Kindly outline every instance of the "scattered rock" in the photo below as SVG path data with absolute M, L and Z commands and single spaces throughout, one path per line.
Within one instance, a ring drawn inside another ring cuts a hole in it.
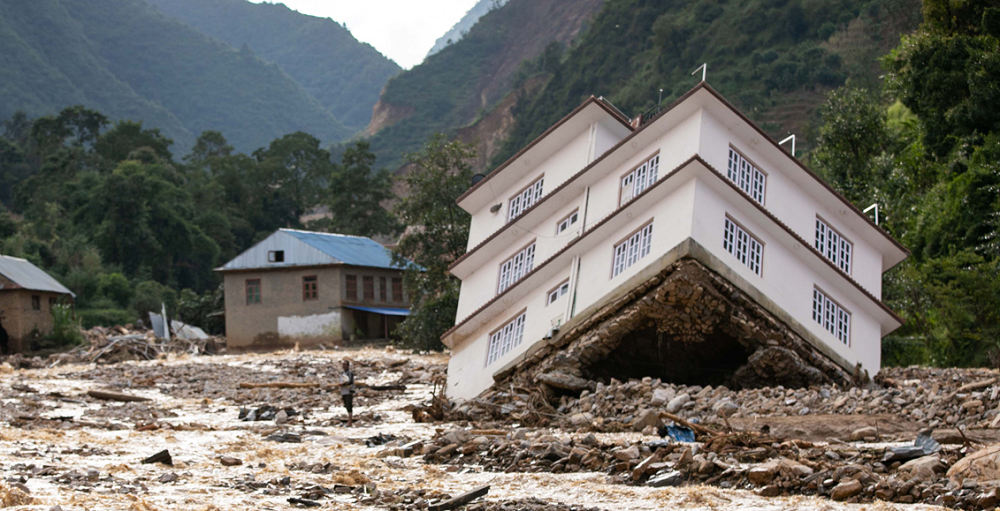
M 842 482 L 832 489 L 830 495 L 833 500 L 838 501 L 844 501 L 860 493 L 863 488 L 862 484 L 858 481 L 854 479 Z

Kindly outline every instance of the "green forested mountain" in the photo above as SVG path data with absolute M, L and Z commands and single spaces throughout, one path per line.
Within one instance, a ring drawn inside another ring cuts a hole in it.
M 508 0 L 479 0 L 473 7 L 468 10 L 461 20 L 460 20 L 444 34 L 436 40 L 434 45 L 428 52 L 427 57 L 431 56 L 447 46 L 456 42 L 463 38 L 466 34 L 479 19 L 493 9 L 501 8 Z
M 252 3 L 245 0 L 149 0 L 164 13 L 181 20 L 202 32 L 226 42 L 236 48 L 247 46 L 258 56 L 277 65 L 300 84 L 330 112 L 353 131 L 359 131 L 367 125 L 380 92 L 389 78 L 399 73 L 401 68 L 369 45 L 356 40 L 347 29 L 332 20 L 305 15 L 292 10 L 282 4 Z
M 493 161 L 495 165 L 513 154 L 592 94 L 605 96 L 631 117 L 657 105 L 659 89 L 663 89 L 662 101 L 668 103 L 694 86 L 699 79 L 690 73 L 703 62 L 708 64 L 707 81 L 775 136 L 797 130 L 801 140 L 806 122 L 812 119 L 826 92 L 850 79 L 855 85 L 876 83 L 879 72 L 877 58 L 898 43 L 900 33 L 914 29 L 920 18 L 918 0 L 608 0 L 578 44 L 569 50 L 559 65 L 546 74 L 551 78 L 539 93 L 522 99 L 514 110 L 515 128 Z M 526 71 L 545 72 L 538 67 L 526 66 Z
M 511 88 L 515 74 L 523 61 L 536 58 L 553 42 L 560 46 L 570 43 L 605 0 L 512 0 L 505 5 L 482 16 L 465 37 L 430 56 L 421 64 L 391 79 L 386 86 L 376 107 L 367 132 L 371 137 L 372 150 L 379 156 L 379 164 L 394 169 L 403 165 L 405 153 L 419 150 L 430 135 L 436 132 L 449 132 L 472 122 L 493 108 Z
M 248 49 L 237 50 L 163 14 L 143 0 L 34 0 L 0 3 L 0 118 L 6 119 L 19 109 L 33 117 L 57 113 L 66 106 L 81 104 L 117 119 L 142 120 L 147 127 L 159 128 L 181 151 L 191 147 L 199 133 L 206 130 L 223 130 L 238 150 L 249 152 L 282 135 L 301 129 L 329 143 L 351 136 L 349 130 L 277 66 L 264 62 Z

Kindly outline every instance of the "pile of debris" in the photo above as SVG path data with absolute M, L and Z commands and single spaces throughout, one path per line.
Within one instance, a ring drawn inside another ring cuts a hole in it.
M 874 383 L 861 387 L 842 388 L 833 384 L 795 389 L 780 386 L 735 391 L 722 386 L 675 385 L 648 378 L 623 382 L 612 379 L 607 383 L 588 381 L 585 388 L 578 393 L 547 394 L 535 388 L 491 389 L 480 397 L 453 408 L 449 418 L 478 420 L 511 418 L 532 425 L 558 425 L 564 428 L 586 428 L 592 431 L 641 431 L 650 424 L 639 420 L 660 409 L 682 417 L 717 421 L 721 413 L 730 418 L 780 417 L 831 414 L 888 414 L 900 419 L 921 422 L 932 428 L 951 427 L 988 428 L 1000 426 L 1000 375 L 996 370 L 951 368 L 950 369 L 914 368 L 885 368 Z
M 131 325 L 107 327 L 97 326 L 83 332 L 85 340 L 83 344 L 67 352 L 56 354 L 49 357 L 49 366 L 57 365 L 61 363 L 90 363 L 111 364 L 117 362 L 132 360 L 152 360 L 170 353 L 196 355 L 209 355 L 217 353 L 226 344 L 223 339 L 211 337 L 191 337 L 173 336 L 168 340 L 158 337 L 154 331 Z

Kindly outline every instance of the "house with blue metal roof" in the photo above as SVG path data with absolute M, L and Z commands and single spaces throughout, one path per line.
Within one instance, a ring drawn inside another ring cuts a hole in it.
M 403 287 L 404 267 L 394 264 L 390 251 L 378 243 L 365 237 L 287 229 L 280 229 L 216 270 L 224 275 L 227 344 L 231 348 L 269 347 L 295 344 L 340 344 L 352 341 L 383 340 L 391 338 L 396 325 L 408 315 L 410 303 Z
M 72 292 L 50 275 L 25 259 L 0 254 L 0 351 L 4 354 L 29 350 L 31 341 L 51 333 L 53 326 L 52 307 L 61 302 L 67 303 L 72 301 L 75 296 Z

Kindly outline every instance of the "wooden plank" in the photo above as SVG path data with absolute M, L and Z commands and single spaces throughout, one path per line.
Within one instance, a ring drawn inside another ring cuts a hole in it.
M 429 511 L 444 511 L 453 509 L 457 507 L 462 506 L 471 502 L 477 498 L 484 496 L 489 492 L 490 486 L 486 485 L 472 490 L 466 493 L 440 503 L 430 505 L 428 508 Z
M 98 399 L 125 402 L 138 402 L 151 401 L 151 399 L 145 397 L 121 393 L 116 392 L 93 390 L 91 390 L 86 393 L 92 397 Z

